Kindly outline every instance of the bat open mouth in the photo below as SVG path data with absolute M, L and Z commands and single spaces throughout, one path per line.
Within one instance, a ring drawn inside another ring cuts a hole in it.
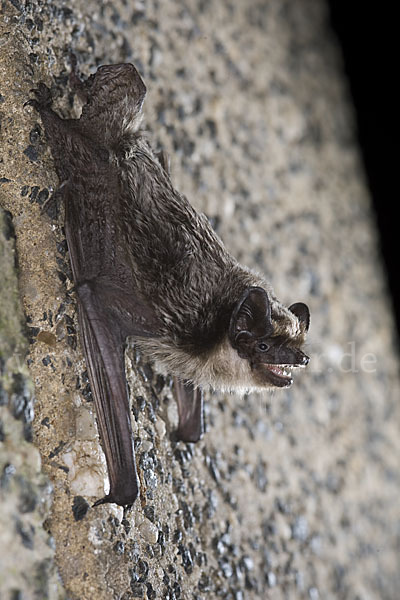
M 291 370 L 294 368 L 304 367 L 304 365 L 294 364 L 280 364 L 282 365 L 261 363 L 258 367 L 262 367 L 265 374 L 267 374 L 269 380 L 274 386 L 279 387 L 289 387 L 293 382 Z

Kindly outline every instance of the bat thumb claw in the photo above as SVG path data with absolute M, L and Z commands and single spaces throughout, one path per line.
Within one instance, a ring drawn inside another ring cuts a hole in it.
M 127 508 L 131 507 L 133 503 L 136 498 L 137 494 L 136 494 L 134 498 L 130 497 L 123 498 L 120 499 L 111 494 L 109 494 L 104 497 L 96 501 L 92 506 L 92 508 L 108 503 L 115 503 L 119 505 Z
M 96 501 L 92 506 L 92 508 L 106 503 L 110 503 L 114 502 L 110 495 L 106 495 L 106 496 Z

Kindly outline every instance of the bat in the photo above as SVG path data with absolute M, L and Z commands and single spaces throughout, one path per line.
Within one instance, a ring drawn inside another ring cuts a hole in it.
M 291 369 L 306 366 L 310 359 L 301 351 L 309 326 L 309 308 L 301 301 L 286 308 L 276 298 L 269 283 L 239 263 L 226 249 L 204 214 L 198 213 L 172 185 L 165 155 L 155 153 L 141 130 L 142 108 L 146 90 L 143 80 L 132 64 L 103 65 L 85 81 L 80 80 L 73 57 L 70 83 L 84 104 L 80 119 L 62 119 L 52 110 L 52 94 L 42 81 L 34 91 L 35 97 L 28 101 L 40 114 L 60 182 L 59 190 L 65 209 L 65 229 L 77 299 L 80 332 L 95 404 L 99 433 L 106 458 L 110 485 L 110 493 L 94 504 L 114 502 L 122 506 L 132 505 L 139 493 L 124 361 L 126 339 L 131 337 L 143 353 L 160 364 L 174 376 L 179 419 L 177 435 L 180 440 L 196 442 L 203 433 L 202 388 L 228 390 L 264 390 L 268 388 L 286 388 L 292 384 Z

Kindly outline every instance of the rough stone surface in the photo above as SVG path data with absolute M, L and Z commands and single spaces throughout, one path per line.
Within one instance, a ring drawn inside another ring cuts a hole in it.
M 143 598 L 186 599 L 395 599 L 399 588 L 399 392 L 398 361 L 393 338 L 394 327 L 381 267 L 371 209 L 353 133 L 353 121 L 339 56 L 329 29 L 325 2 L 312 0 L 290 1 L 212 2 L 205 0 L 129 2 L 62 1 L 30 2 L 15 0 L 1 3 L 1 90 L 2 144 L 1 203 L 13 216 L 19 262 L 19 284 L 31 342 L 28 363 L 36 398 L 33 433 L 45 473 L 53 485 L 53 505 L 45 526 L 55 541 L 57 566 L 69 598 L 90 600 Z M 230 250 L 244 263 L 267 274 L 283 302 L 305 301 L 311 306 L 310 368 L 298 377 L 292 389 L 267 397 L 212 394 L 207 399 L 207 433 L 197 446 L 173 442 L 176 413 L 169 382 L 130 349 L 127 361 L 142 496 L 129 512 L 112 505 L 90 508 L 106 481 L 104 460 L 95 432 L 93 408 L 77 329 L 76 306 L 62 224 L 62 209 L 56 220 L 45 202 L 58 185 L 38 115 L 24 104 L 37 81 L 44 80 L 57 96 L 56 107 L 63 116 L 77 116 L 78 106 L 68 89 L 68 52 L 76 52 L 83 73 L 90 74 L 102 63 L 133 61 L 143 74 L 148 90 L 144 114 L 154 144 L 169 151 L 174 185 L 209 216 Z M 11 549 L 7 560 L 21 561 L 20 553 Z M 26 598 L 37 597 L 33 584 Z M 39 489 L 39 503 L 48 493 Z
M 54 561 L 54 542 L 42 526 L 48 515 L 51 497 L 51 484 L 41 472 L 41 462 L 39 452 L 32 443 L 32 421 L 34 413 L 33 385 L 24 358 L 28 344 L 24 336 L 23 319 L 18 293 L 17 277 L 15 271 L 17 260 L 11 214 L 0 208 L 0 269 L 1 275 L 0 298 L 0 583 L 0 598 L 5 600 L 20 598 L 40 598 L 57 599 L 63 596 Z

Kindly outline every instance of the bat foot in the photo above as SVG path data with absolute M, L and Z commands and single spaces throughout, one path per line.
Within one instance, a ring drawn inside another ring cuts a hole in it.
M 29 90 L 34 94 L 35 94 L 36 98 L 28 100 L 23 106 L 31 106 L 40 112 L 40 111 L 51 107 L 52 103 L 52 97 L 50 89 L 42 82 L 40 82 L 37 88 Z
M 179 421 L 178 428 L 175 435 L 176 439 L 181 441 L 194 443 L 200 440 L 204 432 L 203 403 L 203 394 L 201 389 L 195 387 L 188 381 L 183 382 L 177 378 L 174 379 L 178 407 Z

